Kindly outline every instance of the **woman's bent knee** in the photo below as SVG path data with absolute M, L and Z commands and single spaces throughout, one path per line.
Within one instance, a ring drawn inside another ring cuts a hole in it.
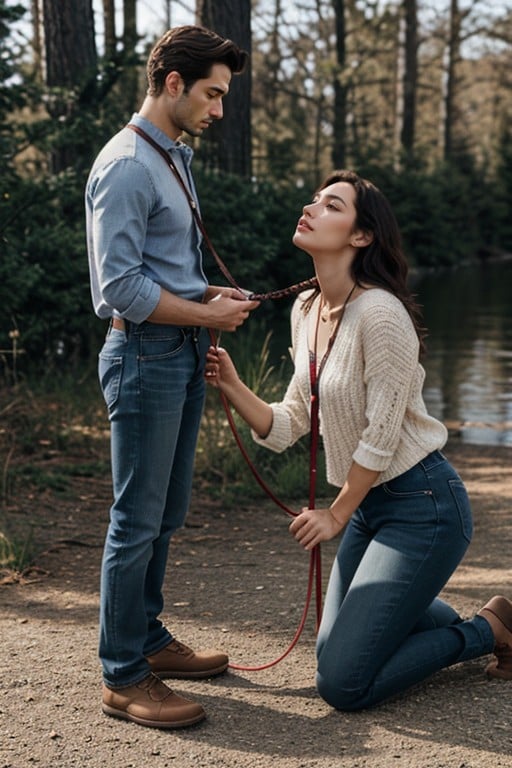
M 344 689 L 336 685 L 335 681 L 331 679 L 327 679 L 319 672 L 317 672 L 316 679 L 316 686 L 319 694 L 325 702 L 334 708 L 341 711 L 355 711 L 363 709 L 369 706 L 368 699 L 368 691 L 363 691 L 359 689 Z

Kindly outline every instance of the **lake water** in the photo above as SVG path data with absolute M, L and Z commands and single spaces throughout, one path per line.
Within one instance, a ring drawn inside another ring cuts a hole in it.
M 429 331 L 427 342 L 428 353 L 423 362 L 426 372 L 424 395 L 428 410 L 448 426 L 451 436 L 470 443 L 512 446 L 512 260 L 503 262 L 435 271 L 415 280 L 413 288 L 423 309 L 425 323 Z M 256 320 L 256 316 L 237 333 L 236 360 L 255 361 L 261 349 L 262 340 L 268 330 L 272 330 L 270 361 L 276 365 L 289 345 L 289 311 L 283 311 L 283 320 Z M 289 375 L 291 369 L 287 366 L 284 375 Z
M 418 280 L 414 287 L 423 308 L 425 321 L 429 331 L 427 356 L 424 362 L 427 374 L 424 395 L 429 411 L 444 422 L 463 442 L 499 445 L 512 445 L 512 261 L 435 272 Z

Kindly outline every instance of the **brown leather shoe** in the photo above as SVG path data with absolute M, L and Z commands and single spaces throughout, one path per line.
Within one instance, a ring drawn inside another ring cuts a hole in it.
M 177 640 L 173 641 L 157 653 L 147 657 L 153 673 L 162 679 L 173 678 L 184 678 L 195 679 L 211 677 L 220 674 L 226 670 L 229 662 L 228 656 L 223 653 L 211 650 L 196 653 L 190 648 Z
M 489 623 L 494 634 L 496 642 L 493 653 L 497 659 L 486 666 L 485 672 L 490 677 L 512 680 L 512 603 L 506 598 L 502 596 L 495 596 L 479 611 L 479 615 L 483 616 Z
M 103 696 L 102 709 L 105 714 L 134 722 L 144 726 L 166 729 L 177 728 L 193 725 L 204 719 L 206 714 L 201 705 L 175 694 L 157 677 L 152 673 L 137 684 L 132 686 L 118 689 L 111 689 L 103 684 Z

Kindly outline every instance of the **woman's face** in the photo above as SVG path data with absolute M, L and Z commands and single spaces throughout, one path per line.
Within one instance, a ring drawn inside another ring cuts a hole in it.
M 328 186 L 317 193 L 311 203 L 304 206 L 302 216 L 299 220 L 293 239 L 294 244 L 307 252 L 315 252 L 319 251 L 330 252 L 338 256 L 347 246 L 357 247 L 357 232 L 355 228 L 356 216 L 355 202 L 356 194 L 353 184 L 341 181 Z

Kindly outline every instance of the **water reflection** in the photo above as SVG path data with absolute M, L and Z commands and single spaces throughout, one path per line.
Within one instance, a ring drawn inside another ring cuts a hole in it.
M 424 362 L 427 373 L 424 395 L 430 412 L 444 421 L 454 434 L 458 434 L 463 442 L 506 445 L 512 445 L 512 293 L 510 289 L 512 277 L 512 261 L 504 263 L 466 267 L 425 276 L 416 283 L 415 290 L 423 306 L 425 321 L 429 329 L 428 355 Z
M 413 287 L 423 308 L 425 323 L 429 330 L 427 341 L 428 353 L 423 362 L 426 370 L 424 395 L 429 411 L 447 425 L 452 436 L 457 436 L 462 442 L 512 446 L 512 261 L 435 272 L 417 279 Z M 277 307 L 263 306 L 256 316 L 234 335 L 227 334 L 223 341 L 233 352 L 241 370 L 249 370 L 255 366 L 266 334 L 272 332 L 269 363 L 282 372 L 283 386 L 291 374 L 291 363 L 286 351 L 290 343 L 289 317 L 291 304 L 285 301 Z

